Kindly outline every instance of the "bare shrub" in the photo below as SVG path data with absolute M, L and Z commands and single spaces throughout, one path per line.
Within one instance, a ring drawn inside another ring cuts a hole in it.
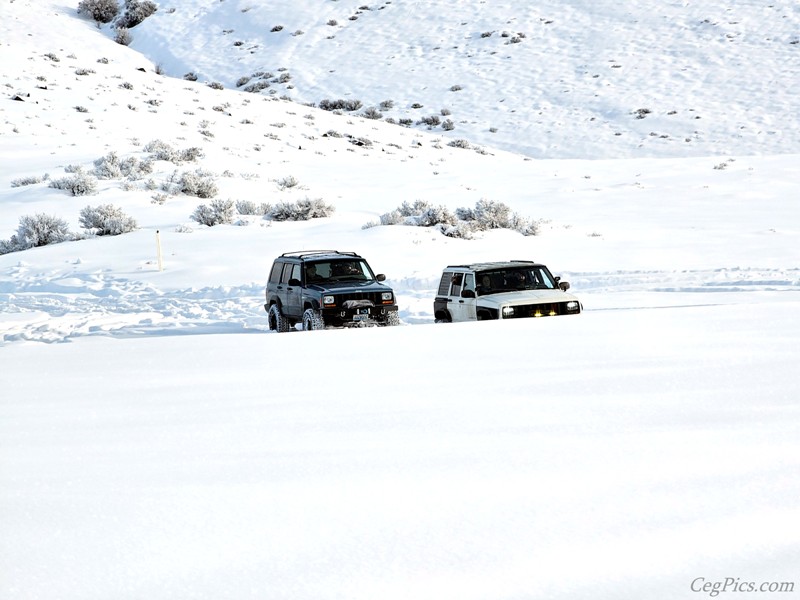
M 121 209 L 110 204 L 93 207 L 87 206 L 81 210 L 79 221 L 83 228 L 89 230 L 94 234 L 99 236 L 108 235 L 118 235 L 134 231 L 138 227 L 136 221 L 131 217 L 125 214 Z
M 363 105 L 360 100 L 351 100 L 341 99 L 335 100 L 323 99 L 319 104 L 319 108 L 327 111 L 342 110 L 347 112 L 351 112 L 360 109 Z
M 440 117 L 436 115 L 432 115 L 430 116 L 421 118 L 416 124 L 422 124 L 426 125 L 430 129 L 431 129 L 439 125 L 441 121 Z
M 124 12 L 119 18 L 116 23 L 117 27 L 130 29 L 138 25 L 148 17 L 157 12 L 157 5 L 153 2 L 149 0 L 125 0 Z
M 119 11 L 117 0 L 81 0 L 78 5 L 77 12 L 80 14 L 85 14 L 94 20 L 100 23 L 109 23 L 116 17 Z
M 383 116 L 381 112 L 377 108 L 373 107 L 368 107 L 362 115 L 362 116 L 368 119 L 377 120 L 381 119 Z
M 470 143 L 464 139 L 457 139 L 451 141 L 446 145 L 457 148 L 468 149 L 471 147 Z

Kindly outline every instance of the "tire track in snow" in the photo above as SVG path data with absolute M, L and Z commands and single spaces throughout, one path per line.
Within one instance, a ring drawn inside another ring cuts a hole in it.
M 60 275 L 32 274 L 20 266 L 8 270 L 0 284 L 0 345 L 19 341 L 62 342 L 85 336 L 129 337 L 221 333 L 259 333 L 268 331 L 266 315 L 263 309 L 263 283 L 254 283 L 238 286 L 222 286 L 163 291 L 146 282 L 118 278 L 105 273 Z M 583 299 L 587 310 L 592 310 L 592 297 L 616 295 L 635 298 L 637 293 L 675 293 L 676 302 L 670 302 L 668 296 L 660 308 L 708 305 L 713 304 L 706 294 L 724 292 L 800 291 L 800 269 L 719 268 L 707 270 L 578 272 L 566 273 L 564 278 L 571 282 L 573 292 Z M 390 282 L 398 296 L 402 320 L 407 324 L 432 323 L 432 307 L 439 276 L 428 278 L 409 277 Z M 620 309 L 640 309 L 654 306 L 625 303 Z M 686 303 L 686 294 L 698 294 L 697 304 Z

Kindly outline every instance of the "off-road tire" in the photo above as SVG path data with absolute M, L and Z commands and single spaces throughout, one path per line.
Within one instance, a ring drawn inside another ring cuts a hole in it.
M 446 313 L 444 316 L 436 317 L 434 322 L 437 323 L 451 323 L 452 321 L 449 314 Z
M 278 304 L 272 304 L 269 309 L 268 314 L 269 329 L 281 333 L 288 332 L 290 327 L 288 319 L 283 315 Z
M 309 308 L 304 312 L 302 322 L 302 327 L 304 331 L 323 330 L 325 326 L 323 318 L 319 312 L 319 311 Z
M 386 322 L 386 326 L 397 326 L 401 324 L 400 318 L 399 317 L 399 313 L 396 311 L 391 311 L 387 313 Z

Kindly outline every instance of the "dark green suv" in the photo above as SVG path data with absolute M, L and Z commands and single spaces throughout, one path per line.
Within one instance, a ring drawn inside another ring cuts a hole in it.
M 395 295 L 391 288 L 384 284 L 385 274 L 375 275 L 365 259 L 353 252 L 341 252 L 333 250 L 311 250 L 285 253 L 274 260 L 266 290 L 266 302 L 264 307 L 268 314 L 269 329 L 283 333 L 301 322 L 303 330 L 314 330 L 329 327 L 347 327 L 377 325 L 399 325 L 399 320 Z

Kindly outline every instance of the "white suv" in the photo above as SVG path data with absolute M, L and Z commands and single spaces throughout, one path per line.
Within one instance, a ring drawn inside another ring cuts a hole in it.
M 516 260 L 505 262 L 495 262 L 448 266 L 444 269 L 434 304 L 434 316 L 437 323 L 552 316 L 579 314 L 582 310 L 582 305 L 576 297 L 566 292 L 571 285 L 553 276 L 545 265 L 529 261 Z

